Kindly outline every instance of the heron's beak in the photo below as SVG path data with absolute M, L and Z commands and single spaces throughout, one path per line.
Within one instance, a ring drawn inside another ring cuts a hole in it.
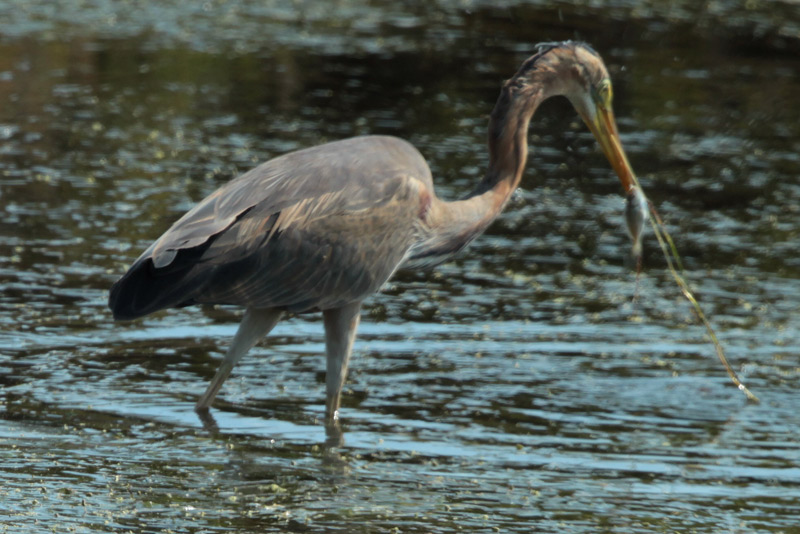
M 591 111 L 579 113 L 601 146 L 603 151 L 620 180 L 626 194 L 630 192 L 636 184 L 633 172 L 622 147 L 612 109 L 605 109 L 598 105 L 593 105 Z

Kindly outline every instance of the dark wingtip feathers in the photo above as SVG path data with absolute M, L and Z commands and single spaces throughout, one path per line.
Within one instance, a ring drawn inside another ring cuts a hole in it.
M 140 258 L 110 289 L 108 304 L 116 320 L 128 320 L 135 319 L 166 308 L 181 307 L 192 304 L 208 278 L 191 276 L 198 265 L 203 254 L 213 240 L 209 240 L 201 246 L 179 250 L 170 264 L 156 268 L 150 255 Z
M 108 304 L 115 320 L 132 320 L 166 308 L 181 307 L 192 303 L 197 284 L 185 277 L 192 267 L 192 263 L 161 269 L 156 269 L 150 256 L 136 262 L 110 289 Z
M 141 317 L 159 309 L 152 304 L 148 289 L 151 277 L 147 272 L 152 269 L 151 260 L 148 258 L 132 266 L 130 270 L 112 285 L 109 294 L 108 305 L 115 320 L 131 320 Z

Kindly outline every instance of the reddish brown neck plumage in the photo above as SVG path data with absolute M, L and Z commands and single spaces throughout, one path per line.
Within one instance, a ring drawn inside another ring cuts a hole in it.
M 470 194 L 461 200 L 450 202 L 435 199 L 430 211 L 429 229 L 410 260 L 419 259 L 419 263 L 430 264 L 440 263 L 460 250 L 486 229 L 502 210 L 521 181 L 527 158 L 527 134 L 530 121 L 536 109 L 548 93 L 546 87 L 538 82 L 538 70 L 533 60 L 539 58 L 531 58 L 512 79 L 505 83 L 490 118 L 488 143 L 490 155 L 489 167 L 483 179 Z M 425 257 L 431 261 L 422 261 Z

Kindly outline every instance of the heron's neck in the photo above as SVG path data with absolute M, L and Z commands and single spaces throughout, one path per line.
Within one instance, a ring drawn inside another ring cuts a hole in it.
M 529 122 L 539 104 L 544 98 L 541 88 L 532 93 L 530 87 L 515 84 L 513 79 L 506 83 L 492 113 L 489 126 L 489 140 L 490 162 L 486 175 L 473 191 L 461 200 L 448 202 L 437 200 L 432 208 L 429 230 L 413 252 L 409 264 L 430 266 L 440 263 L 462 249 L 485 230 L 500 213 L 521 181 L 527 158 L 527 134 Z
M 464 205 L 463 212 L 473 214 L 473 220 L 469 221 L 462 218 L 461 224 L 474 226 L 475 233 L 481 233 L 501 212 L 521 181 L 527 160 L 528 146 L 527 140 L 529 123 L 534 113 L 545 96 L 544 85 L 528 85 L 518 84 L 516 76 L 505 84 L 490 117 L 488 136 L 489 165 L 484 177 L 474 190 L 461 201 Z
M 518 87 L 512 79 L 504 87 L 490 117 L 488 137 L 488 144 L 490 159 L 487 171 L 483 179 L 467 198 L 486 197 L 496 210 L 495 216 L 500 212 L 520 182 L 526 165 L 528 149 L 527 137 L 530 120 L 542 100 L 542 93 L 541 89 L 531 94 L 530 89 Z

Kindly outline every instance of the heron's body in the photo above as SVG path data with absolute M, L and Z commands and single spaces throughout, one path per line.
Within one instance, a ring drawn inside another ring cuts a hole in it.
M 483 232 L 499 213 L 519 183 L 526 163 L 528 123 L 540 102 L 558 93 L 568 96 L 594 132 L 627 190 L 632 186 L 630 170 L 619 143 L 610 108 L 610 81 L 601 60 L 590 48 L 573 42 L 543 46 L 505 85 L 492 114 L 489 127 L 490 166 L 484 178 L 468 196 L 454 202 L 437 198 L 429 166 L 411 144 L 394 137 L 372 136 L 352 138 L 286 154 L 264 163 L 220 188 L 187 213 L 143 253 L 126 274 L 112 287 L 109 303 L 116 319 L 133 319 L 161 309 L 200 303 L 241 305 L 248 311 L 219 371 L 197 406 L 207 408 L 236 362 L 287 312 L 323 311 L 326 334 L 328 423 L 335 421 L 362 300 L 376 292 L 401 267 L 432 267 L 446 260 Z M 599 95 L 605 86 L 609 94 Z
M 419 152 L 407 142 L 391 137 L 368 136 L 348 139 L 290 153 L 267 162 L 223 186 L 192 209 L 144 253 L 117 286 L 115 313 L 118 318 L 135 318 L 163 308 L 200 303 L 231 304 L 261 309 L 273 308 L 294 313 L 335 308 L 361 300 L 378 290 L 403 262 L 413 256 L 414 247 L 422 248 L 430 221 L 433 190 L 430 170 Z

